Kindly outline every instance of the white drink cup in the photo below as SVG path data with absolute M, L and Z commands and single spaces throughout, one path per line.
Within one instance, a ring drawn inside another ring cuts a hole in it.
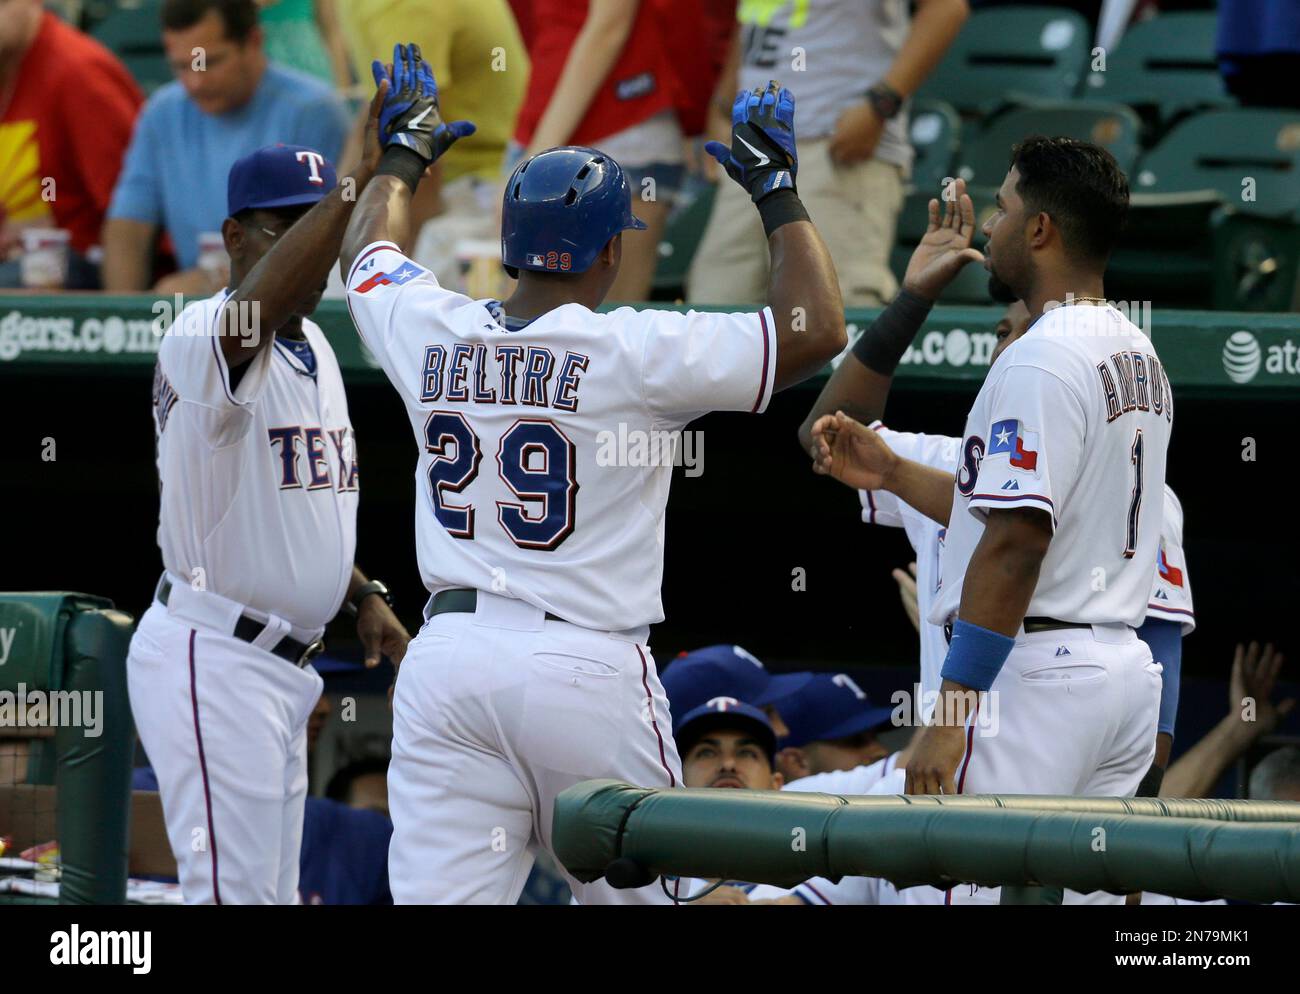
M 70 260 L 70 232 L 61 229 L 29 228 L 22 231 L 23 252 L 20 264 L 21 283 L 24 287 L 36 289 L 62 289 L 67 283 Z

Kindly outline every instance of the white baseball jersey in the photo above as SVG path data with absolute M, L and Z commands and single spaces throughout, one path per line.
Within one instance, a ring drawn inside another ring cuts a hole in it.
M 1183 509 L 1174 491 L 1166 484 L 1164 491 L 1164 516 L 1155 574 L 1150 598 L 1147 607 L 1147 616 L 1181 623 L 1183 637 L 1195 630 L 1195 624 L 1190 579 L 1182 546 L 1183 526 Z
M 188 582 L 307 630 L 321 629 L 335 615 L 345 596 L 353 568 L 359 483 L 353 434 L 338 360 L 318 326 L 304 319 L 302 328 L 316 360 L 314 374 L 283 338 L 257 352 L 234 387 L 218 342 L 217 318 L 227 298 L 226 291 L 186 307 L 163 337 L 158 355 L 153 396 L 161 506 L 158 540 L 166 569 Z
M 799 778 L 786 783 L 781 789 L 788 791 L 824 793 L 847 796 L 861 795 L 869 793 L 895 770 L 899 753 L 895 752 L 873 763 L 858 766 L 848 770 L 835 770 Z
M 903 528 L 916 555 L 918 609 L 921 620 L 920 643 L 920 679 L 921 695 L 917 717 L 925 723 L 930 718 L 941 682 L 941 670 L 947 651 L 947 644 L 942 627 L 927 620 L 942 583 L 940 562 L 947 529 L 886 490 L 872 491 L 860 490 L 863 522 Z M 904 458 L 950 473 L 956 470 L 962 440 L 955 437 L 893 431 L 877 421 L 870 426 L 878 431 L 893 451 Z
M 1172 393 L 1163 366 L 1148 338 L 1112 306 L 1070 305 L 1047 311 L 1022 337 L 1010 345 L 990 371 L 967 418 L 942 564 L 944 583 L 929 619 L 939 625 L 956 617 L 967 568 L 991 508 L 1037 507 L 1049 513 L 1055 531 L 1026 614 L 1073 622 L 1141 625 L 1151 593 L 1151 564 L 1157 561 L 1162 521 L 1166 453 L 1173 415 Z
M 661 586 L 665 510 L 674 459 L 674 434 L 695 417 L 712 410 L 763 411 L 771 395 L 776 359 L 775 327 L 771 313 L 709 314 L 623 308 L 600 315 L 575 302 L 561 306 L 512 331 L 495 301 L 474 300 L 440 287 L 431 273 L 404 257 L 393 243 L 379 241 L 357 256 L 348 279 L 348 303 L 364 340 L 405 402 L 420 452 L 416 476 L 417 549 L 421 573 L 430 592 L 458 587 L 488 590 L 522 600 L 582 627 L 622 632 L 662 621 Z

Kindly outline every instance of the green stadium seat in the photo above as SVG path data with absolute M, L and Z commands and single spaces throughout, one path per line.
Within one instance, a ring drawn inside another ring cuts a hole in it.
M 946 179 L 952 176 L 953 161 L 961 140 L 961 118 L 951 104 L 938 100 L 916 99 L 910 109 L 909 136 L 915 155 L 912 168 L 911 184 L 919 191 L 929 191 L 926 196 L 934 196 Z
M 693 200 L 672 211 L 658 247 L 658 261 L 652 283 L 652 290 L 674 296 L 681 296 L 685 286 L 686 276 L 696 249 L 703 236 L 710 215 L 716 187 L 711 185 L 701 186 Z M 731 182 L 724 175 L 720 182 Z
M 1138 156 L 1141 121 L 1133 110 L 1123 105 L 1066 101 L 1014 108 L 993 118 L 974 140 L 963 143 L 957 157 L 956 175 L 966 180 L 968 187 L 994 189 L 1000 186 L 1007 171 L 1011 146 L 1031 135 L 1037 134 L 1068 137 L 1091 141 L 1108 149 L 1125 172 L 1130 173 Z
M 1285 221 L 1226 211 L 1216 217 L 1213 225 L 1214 279 L 1213 305 L 1217 309 L 1241 311 L 1294 312 L 1300 309 L 1300 226 L 1289 220 Z
M 104 17 L 93 30 L 93 36 L 118 56 L 145 92 L 149 94 L 173 78 L 162 47 L 160 19 L 161 0 L 136 0 L 130 3 L 120 0 L 118 6 Z
M 1182 193 L 1213 189 L 1238 210 L 1263 216 L 1288 217 L 1300 213 L 1300 111 L 1257 109 L 1229 109 L 1204 112 L 1179 123 L 1139 163 L 1131 187 L 1134 193 Z
M 1094 71 L 1090 62 L 1080 93 L 1083 98 L 1152 109 L 1160 119 L 1167 121 L 1180 112 L 1197 108 L 1230 105 L 1235 103 L 1224 87 L 1215 56 L 1216 15 L 1214 11 L 1167 12 L 1129 28 L 1114 50 L 1105 53 L 1104 71 Z
M 921 88 L 918 97 L 946 100 L 964 113 L 983 114 L 1005 104 L 1025 103 L 1035 100 L 1063 100 L 1074 96 L 1084 75 L 1091 46 L 1091 29 L 1082 16 L 1073 10 L 1056 7 L 1018 6 L 982 9 L 974 12 L 935 71 Z

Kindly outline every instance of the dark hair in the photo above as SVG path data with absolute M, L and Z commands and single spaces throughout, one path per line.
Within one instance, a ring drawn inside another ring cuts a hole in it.
M 1071 138 L 1032 136 L 1013 146 L 1010 165 L 1019 171 L 1017 190 L 1029 211 L 1048 213 L 1061 231 L 1066 250 L 1076 258 L 1104 262 L 1113 250 L 1123 229 L 1129 202 L 1129 189 L 1126 177 L 1111 153 L 1096 144 Z
M 233 41 L 243 43 L 258 24 L 258 7 L 255 0 L 164 0 L 161 12 L 162 30 L 181 30 L 192 27 L 205 17 L 210 10 L 218 12 L 224 24 L 226 36 Z
M 354 761 L 333 774 L 324 790 L 326 798 L 348 804 L 354 780 L 360 777 L 373 774 L 387 774 L 389 759 L 385 757 L 371 757 Z

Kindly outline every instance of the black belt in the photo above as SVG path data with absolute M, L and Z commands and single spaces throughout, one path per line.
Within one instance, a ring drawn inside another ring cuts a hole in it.
M 300 668 L 304 666 L 324 650 L 323 640 L 318 639 L 308 645 L 285 635 L 274 647 L 266 650 Z M 242 614 L 232 633 L 237 638 L 251 644 L 265 631 L 266 624 Z M 172 587 L 171 581 L 164 576 L 158 592 L 158 601 L 167 606 Z
M 1023 630 L 1027 634 L 1066 629 L 1079 629 L 1092 627 L 1091 623 L 1078 623 L 1066 622 L 1047 617 L 1026 617 L 1023 622 Z M 950 643 L 954 626 L 950 623 L 946 623 L 943 627 L 946 640 Z
M 477 606 L 477 589 L 459 588 L 441 591 L 433 597 L 428 611 L 428 617 L 444 613 L 475 613 Z M 548 612 L 544 615 L 546 620 L 564 621 L 558 616 Z

